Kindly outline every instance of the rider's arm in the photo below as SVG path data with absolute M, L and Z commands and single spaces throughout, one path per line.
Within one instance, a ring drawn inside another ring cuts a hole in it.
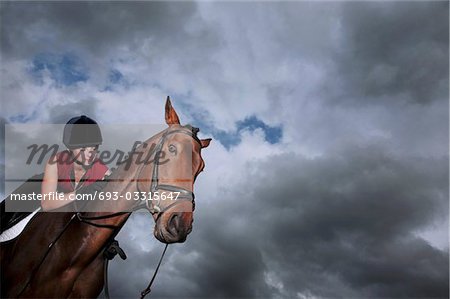
M 56 192 L 57 188 L 58 180 L 58 173 L 57 164 L 53 162 L 49 162 L 53 159 L 50 158 L 45 167 L 44 176 L 42 183 L 41 192 L 42 196 L 41 205 L 42 209 L 45 211 L 56 209 L 72 202 L 69 198 L 69 196 L 73 196 L 74 192 L 68 193 L 64 193 L 64 198 L 59 200 L 47 200 L 45 195 L 47 195 L 51 192 Z

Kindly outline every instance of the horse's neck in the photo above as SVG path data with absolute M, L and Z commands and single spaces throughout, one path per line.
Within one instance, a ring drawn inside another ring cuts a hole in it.
M 110 215 L 112 216 L 104 219 L 87 220 L 90 222 L 104 227 L 97 227 L 86 222 L 82 228 L 83 232 L 80 232 L 80 236 L 90 235 L 91 237 L 89 242 L 99 249 L 103 247 L 117 235 L 131 214 L 131 212 L 113 216 L 114 213 L 125 211 L 131 211 L 136 201 L 132 200 L 126 200 L 125 193 L 128 192 L 134 192 L 135 188 L 130 185 L 125 189 L 118 193 L 119 198 L 116 200 L 110 200 L 106 202 L 107 208 L 102 210 L 98 205 L 94 207 L 99 210 L 96 212 L 86 212 L 81 215 L 89 217 L 106 216 Z M 101 192 L 115 192 L 113 187 L 109 188 L 107 187 Z M 104 226 L 115 227 L 115 229 L 108 228 Z M 121 194 L 124 197 L 120 198 Z
M 126 177 L 122 178 L 120 174 L 115 175 L 110 183 L 101 191 L 97 195 L 98 198 L 101 195 L 104 199 L 99 201 L 97 198 L 97 202 L 94 206 L 93 213 L 89 213 L 95 216 L 107 215 L 115 213 L 132 211 L 134 207 L 138 205 L 138 201 L 134 200 L 135 192 L 137 192 L 137 187 L 135 178 L 137 170 L 128 172 Z M 123 217 L 112 217 L 104 219 L 104 222 L 111 225 L 123 225 Z M 105 199 L 110 198 L 109 201 Z
M 112 180 L 102 191 L 106 199 L 110 195 L 117 200 L 97 200 L 92 204 L 93 209 L 88 216 L 103 216 L 119 212 L 131 211 L 143 201 L 135 199 L 136 194 L 139 195 L 138 191 L 138 176 L 145 175 L 151 178 L 150 174 L 153 172 L 154 165 L 145 166 L 145 172 L 142 164 L 137 163 L 138 156 L 133 155 L 131 158 L 131 167 L 127 168 L 127 164 L 123 164 L 108 178 Z M 118 227 L 115 231 L 100 228 L 101 232 L 97 234 L 101 239 L 110 238 L 112 234 L 117 234 L 119 229 L 124 225 L 131 213 L 125 214 L 95 221 L 96 223 L 110 225 Z M 150 145 L 156 142 L 164 132 L 163 131 L 146 141 L 147 147 L 143 154 L 145 158 L 151 149 Z M 135 150 L 138 151 L 143 151 L 142 145 Z M 89 229 L 98 229 L 90 225 Z
M 141 195 L 138 189 L 138 180 L 142 178 L 138 176 L 144 176 L 151 180 L 151 174 L 155 165 L 142 164 L 142 159 L 148 158 L 147 156 L 151 148 L 147 147 L 147 150 L 141 156 L 137 155 L 133 155 L 129 158 L 130 162 L 125 161 L 109 177 L 110 183 L 101 191 L 97 195 L 97 199 L 91 206 L 93 208 L 90 216 L 98 216 L 127 211 L 131 211 L 139 205 L 143 201 L 137 199 L 136 197 Z M 125 220 L 129 217 L 112 217 L 104 220 L 104 222 L 111 225 L 123 225 Z M 145 142 L 151 145 L 157 137 L 158 138 L 160 134 L 159 133 Z M 103 196 L 104 200 L 98 200 L 101 194 Z M 142 151 L 142 147 L 138 147 L 137 151 Z M 110 198 L 110 200 L 105 200 L 105 199 Z

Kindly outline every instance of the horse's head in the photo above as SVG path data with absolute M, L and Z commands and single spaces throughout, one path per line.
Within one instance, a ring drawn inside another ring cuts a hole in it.
M 197 135 L 198 129 L 188 125 L 184 126 L 180 125 L 179 119 L 175 110 L 172 106 L 169 98 L 167 98 L 165 110 L 165 118 L 168 128 L 147 141 L 154 144 L 154 152 L 153 167 L 149 167 L 143 174 L 150 183 L 143 187 L 152 192 L 152 200 L 147 201 L 147 206 L 152 213 L 156 223 L 154 233 L 155 237 L 162 242 L 167 243 L 184 242 L 192 229 L 193 213 L 195 207 L 194 196 L 194 183 L 197 176 L 203 169 L 205 164 L 201 156 L 201 149 L 208 146 L 212 139 L 199 139 Z

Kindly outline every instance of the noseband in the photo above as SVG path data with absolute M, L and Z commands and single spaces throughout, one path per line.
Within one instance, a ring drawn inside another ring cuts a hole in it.
M 152 215 L 157 214 L 157 219 L 166 211 L 177 204 L 182 201 L 191 201 L 194 211 L 195 207 L 195 194 L 191 191 L 178 186 L 166 184 L 159 184 L 159 174 L 160 154 L 165 142 L 168 135 L 177 134 L 184 134 L 189 136 L 193 138 L 201 147 L 201 142 L 197 137 L 195 133 L 182 129 L 176 129 L 178 130 L 166 131 L 162 136 L 158 144 L 155 149 L 155 154 L 153 164 L 151 183 L 149 190 L 151 195 L 161 190 L 172 192 L 180 192 L 175 202 L 163 208 L 162 209 L 160 205 L 161 201 L 158 197 L 157 203 L 149 204 L 150 200 L 146 199 L 145 202 L 145 207 Z M 142 166 L 137 177 L 139 178 L 145 166 Z M 137 181 L 136 186 L 138 191 L 141 192 Z M 144 207 L 140 203 L 139 208 Z

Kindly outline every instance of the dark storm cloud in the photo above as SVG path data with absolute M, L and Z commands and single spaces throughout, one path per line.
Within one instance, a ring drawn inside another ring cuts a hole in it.
M 198 235 L 184 248 L 177 252 L 181 261 L 185 251 L 197 251 L 198 257 L 194 263 L 185 263 L 178 267 L 176 274 L 189 273 L 190 284 L 197 285 L 195 291 L 188 295 L 194 297 L 202 297 L 207 296 L 232 298 L 262 296 L 269 294 L 270 290 L 264 282 L 264 276 L 265 266 L 260 249 L 256 246 L 255 239 L 248 229 L 232 222 L 239 219 L 223 217 L 219 218 L 220 213 L 224 213 L 226 209 L 205 212 L 207 213 L 197 217 L 209 224 L 199 229 Z
M 448 25 L 449 9 L 447 1 L 399 2 L 347 2 L 343 6 L 339 31 L 340 39 L 340 48 L 336 57 L 337 69 L 333 74 L 334 80 L 327 81 L 326 85 L 338 83 L 341 91 L 334 97 L 329 97 L 338 103 L 357 104 L 377 103 L 388 104 L 392 101 L 397 101 L 426 104 L 438 100 L 447 100 L 448 92 L 448 52 L 449 36 Z
M 5 175 L 5 126 L 8 123 L 6 119 L 2 117 L 0 117 L 0 162 L 1 160 L 0 167 L 0 178 L 1 182 L 0 187 L 0 193 L 4 195 L 5 189 L 4 183 Z
M 167 255 L 153 288 L 152 295 L 156 297 L 221 297 L 230 298 L 264 296 L 270 293 L 270 289 L 264 282 L 264 273 L 265 265 L 260 251 L 247 229 L 237 229 L 239 225 L 232 229 L 233 221 L 221 215 L 225 210 L 223 206 L 219 205 L 223 210 L 199 208 L 196 212 L 196 219 L 194 223 L 194 231 L 185 243 L 170 245 Z M 119 239 L 130 258 L 126 263 L 126 268 L 134 271 L 119 272 L 121 261 L 114 261 L 111 270 L 111 280 L 114 286 L 111 292 L 118 297 L 131 297 L 144 288 L 153 273 L 163 247 L 150 233 L 153 223 L 149 216 L 141 215 L 134 215 L 131 220 L 120 234 Z M 142 248 L 150 249 L 150 252 L 144 252 Z M 130 240 L 131 231 L 135 237 Z
M 183 42 L 185 46 L 195 47 L 201 44 L 203 48 L 208 47 L 208 43 L 215 43 L 215 37 L 206 31 L 189 34 L 185 28 L 196 12 L 196 4 L 192 2 L 177 3 L 161 2 L 133 2 L 132 4 L 124 2 L 94 2 L 1 2 L 1 47 L 4 57 L 25 57 L 42 52 L 61 52 L 72 51 L 81 49 L 103 57 L 116 52 L 123 47 L 136 50 L 141 47 L 146 40 L 150 42 L 151 46 L 146 54 L 153 60 L 153 53 L 159 53 L 165 51 L 171 51 L 180 47 L 179 42 Z
M 260 199 L 262 206 L 273 205 L 259 223 L 271 223 L 265 234 L 270 237 L 265 243 L 270 249 L 268 256 L 272 258 L 289 290 L 308 291 L 319 296 L 333 297 L 350 291 L 338 292 L 318 281 L 327 281 L 330 275 L 335 275 L 341 283 L 340 289 L 345 290 L 345 285 L 360 296 L 406 297 L 448 297 L 448 252 L 440 251 L 414 235 L 415 231 L 432 223 L 437 219 L 446 219 L 448 208 L 448 158 L 436 159 L 411 159 L 392 156 L 380 148 L 355 148 L 339 152 L 336 156 L 317 159 L 311 161 L 292 156 L 282 156 L 275 158 L 280 164 L 277 168 L 270 167 L 273 163 L 267 163 L 259 169 L 269 168 L 273 171 L 271 175 L 264 174 L 254 179 L 255 182 L 273 182 L 279 177 L 277 186 L 267 183 L 255 193 L 255 197 Z
M 415 232 L 439 219 L 445 219 L 448 209 L 448 158 L 407 158 L 391 154 L 384 146 L 358 147 L 349 146 L 330 156 L 326 156 L 310 160 L 294 154 L 285 154 L 274 156 L 262 163 L 251 163 L 241 183 L 218 193 L 212 206 L 203 207 L 199 201 L 193 232 L 185 244 L 172 246 L 172 253 L 162 270 L 155 292 L 156 296 L 210 297 L 273 297 L 277 295 L 292 298 L 299 294 L 323 297 L 448 297 L 448 252 L 433 247 L 424 240 L 416 236 Z M 156 264 L 155 259 L 150 263 L 135 247 L 130 250 L 141 257 L 132 268 Z M 137 291 L 131 287 L 119 289 L 122 296 L 130 296 Z M 113 280 L 118 284 L 123 274 L 116 273 Z M 267 280 L 271 275 L 275 277 L 273 285 Z M 159 250 L 146 255 L 157 257 Z
M 0 157 L 4 162 L 4 147 L 5 131 L 5 127 L 8 122 L 4 117 L 0 117 L 0 129 L 1 127 L 0 134 L 0 139 L 1 143 L 0 152 Z

